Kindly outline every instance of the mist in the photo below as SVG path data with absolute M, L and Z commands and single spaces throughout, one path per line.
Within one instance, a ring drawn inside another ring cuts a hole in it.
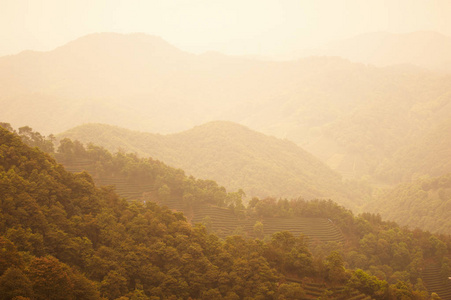
M 0 1 L 0 221 L 0 299 L 90 299 L 94 300 L 223 299 L 331 299 L 426 300 L 451 298 L 451 1 L 292 1 L 190 1 L 50 0 L 34 1 Z

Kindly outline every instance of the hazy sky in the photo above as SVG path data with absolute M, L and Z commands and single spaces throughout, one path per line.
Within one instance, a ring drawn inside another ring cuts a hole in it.
M 39 50 L 49 50 L 81 36 L 95 32 L 119 32 L 123 33 L 140 32 L 157 35 L 184 50 L 197 53 L 213 50 L 229 54 L 248 54 L 277 55 L 305 48 L 310 48 L 332 40 L 351 37 L 361 33 L 380 31 L 400 33 L 422 30 L 432 30 L 451 36 L 451 0 L 288 0 L 160 0 L 0 0 L 0 55 L 14 54 L 26 49 Z

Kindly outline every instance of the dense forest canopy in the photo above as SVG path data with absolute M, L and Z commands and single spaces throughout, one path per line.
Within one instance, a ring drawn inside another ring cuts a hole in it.
M 239 207 L 245 215 L 302 216 L 329 218 L 340 228 L 346 239 L 344 243 L 323 243 L 309 244 L 305 237 L 282 232 L 258 240 L 236 236 L 220 239 L 201 225 L 191 225 L 181 213 L 175 213 L 150 201 L 124 201 L 109 187 L 98 188 L 90 175 L 85 172 L 73 174 L 68 172 L 49 155 L 25 145 L 17 135 L 0 128 L 0 186 L 2 190 L 0 233 L 0 289 L 5 300 L 20 296 L 32 299 L 97 299 L 101 296 L 110 299 L 206 299 L 297 299 L 311 295 L 332 299 L 348 299 L 359 293 L 378 299 L 430 299 L 432 292 L 446 293 L 446 288 L 431 291 L 431 286 L 442 285 L 450 273 L 450 259 L 451 241 L 449 237 L 433 235 L 419 230 L 411 231 L 392 223 L 382 221 L 379 215 L 365 214 L 358 216 L 331 201 L 278 200 L 269 198 L 254 198 L 248 207 Z M 204 186 L 205 191 L 217 191 L 227 198 L 230 194 L 213 182 L 193 179 L 157 161 L 126 154 L 116 154 L 116 159 L 106 150 L 92 145 L 90 153 L 80 143 L 67 140 L 60 145 L 59 150 L 77 159 L 78 151 L 97 155 L 100 161 L 124 162 L 109 169 L 101 169 L 105 174 L 133 167 L 129 175 L 140 169 L 144 181 L 156 180 L 151 174 L 167 174 L 156 178 L 173 191 Z M 428 276 L 432 265 L 439 278 Z M 35 134 L 35 141 L 46 141 L 46 137 Z M 163 190 L 154 200 L 168 195 Z M 217 195 L 204 193 L 207 200 Z M 188 201 L 197 201 L 197 192 Z M 22 132 L 21 136 L 31 136 Z M 153 170 L 150 166 L 160 166 Z
M 0 1 L 0 35 L 4 41 L 0 49 L 0 75 L 0 300 L 327 300 L 451 300 L 451 35 L 451 3 L 445 0 L 425 1 L 332 0 L 314 1 L 151 1 Z

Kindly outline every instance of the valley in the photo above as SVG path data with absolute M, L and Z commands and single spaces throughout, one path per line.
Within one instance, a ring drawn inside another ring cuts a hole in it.
M 275 300 L 314 299 L 359 300 L 450 300 L 451 292 L 451 38 L 439 32 L 424 30 L 407 33 L 370 32 L 332 42 L 318 48 L 291 52 L 290 60 L 270 59 L 262 55 L 228 55 L 215 51 L 194 53 L 152 33 L 94 32 L 45 51 L 25 51 L 0 58 L 0 300 L 180 300 Z

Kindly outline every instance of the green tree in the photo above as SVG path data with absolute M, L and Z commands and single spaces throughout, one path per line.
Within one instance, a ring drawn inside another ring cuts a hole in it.
M 352 288 L 356 289 L 365 294 L 373 297 L 376 299 L 386 299 L 388 291 L 388 283 L 385 281 L 377 279 L 377 278 L 366 273 L 362 269 L 358 269 L 354 271 L 351 277 L 348 281 L 347 285 Z
M 292 283 L 284 283 L 280 284 L 278 289 L 279 295 L 278 299 L 283 300 L 293 300 L 300 299 L 304 298 L 306 294 L 304 290 L 301 286 L 300 284 L 291 282 Z
M 158 191 L 158 196 L 159 198 L 163 203 L 166 202 L 170 199 L 171 193 L 171 189 L 168 187 L 169 186 L 165 184 L 159 188 Z
M 8 300 L 18 296 L 29 297 L 30 299 L 33 295 L 33 292 L 31 283 L 27 276 L 19 269 L 14 267 L 10 267 L 0 278 L 0 300 Z
M 102 296 L 106 297 L 109 299 L 115 299 L 121 296 L 126 294 L 128 290 L 127 287 L 127 279 L 116 271 L 110 271 L 104 279 L 102 280 L 100 289 Z
M 69 267 L 51 256 L 45 256 L 47 257 L 34 258 L 30 264 L 28 273 L 28 277 L 31 281 L 36 299 L 41 300 L 48 299 L 55 300 L 72 299 L 74 290 L 74 286 L 69 276 Z
M 253 227 L 254 236 L 260 239 L 263 239 L 264 235 L 264 226 L 262 222 L 258 221 L 257 220 Z
M 23 263 L 15 245 L 8 239 L 6 237 L 0 236 L 0 275 L 4 273 L 8 268 L 13 267 L 20 267 Z
M 330 282 L 339 283 L 343 283 L 346 279 L 346 271 L 344 267 L 344 261 L 342 257 L 337 251 L 333 251 L 326 259 L 326 262 L 327 278 Z

